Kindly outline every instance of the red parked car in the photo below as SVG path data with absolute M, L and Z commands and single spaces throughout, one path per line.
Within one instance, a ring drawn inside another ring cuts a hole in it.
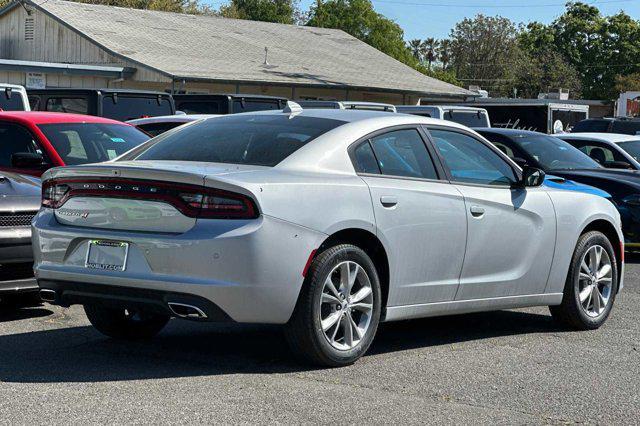
M 128 124 L 109 119 L 94 116 L 48 112 L 33 112 L 16 111 L 12 112 L 0 112 L 0 170 L 39 176 L 50 167 L 108 161 L 141 144 L 150 138 L 147 134 Z

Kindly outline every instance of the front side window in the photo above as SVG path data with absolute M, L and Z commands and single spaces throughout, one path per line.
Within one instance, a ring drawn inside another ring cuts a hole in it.
M 315 138 L 345 123 L 345 121 L 301 116 L 241 114 L 243 115 L 229 115 L 199 122 L 189 125 L 177 132 L 168 132 L 155 138 L 149 144 L 122 159 L 188 161 L 274 166 Z
M 148 140 L 150 137 L 134 127 L 120 124 L 84 123 L 62 123 L 60 124 L 43 124 L 38 126 L 53 146 L 66 165 L 73 165 L 107 161 L 113 159 Z
M 88 102 L 86 98 L 70 98 L 57 97 L 53 98 L 48 98 L 46 104 L 46 111 L 69 113 L 84 114 L 88 114 Z
M 422 178 L 427 179 L 437 179 L 437 174 L 434 165 L 423 140 L 419 133 L 416 129 L 395 130 L 379 136 L 371 138 L 370 142 L 377 160 L 379 168 L 382 174 L 394 176 Z
M 8 123 L 0 123 L 0 166 L 5 167 L 11 167 L 11 158 L 13 154 L 20 153 L 42 154 L 33 138 L 28 130 L 19 125 Z
M 545 170 L 593 169 L 602 167 L 598 163 L 587 155 L 563 140 L 550 136 L 538 134 L 523 133 L 512 137 L 513 143 L 520 149 L 525 152 L 531 157 Z
M 435 144 L 451 174 L 452 180 L 459 182 L 488 185 L 509 186 L 516 182 L 517 178 L 511 166 L 491 149 L 478 140 L 470 136 L 460 133 L 446 130 L 430 129 L 429 131 Z

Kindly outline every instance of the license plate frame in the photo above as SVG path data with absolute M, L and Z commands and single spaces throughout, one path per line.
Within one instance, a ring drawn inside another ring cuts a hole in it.
M 122 272 L 126 270 L 129 250 L 129 243 L 120 241 L 100 240 L 88 240 L 87 252 L 85 260 L 85 267 L 91 269 L 116 272 Z

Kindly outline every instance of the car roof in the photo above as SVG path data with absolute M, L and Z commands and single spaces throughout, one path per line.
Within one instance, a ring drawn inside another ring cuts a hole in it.
M 640 140 L 640 135 L 631 135 L 625 134 L 607 133 L 585 132 L 581 132 L 577 133 L 573 133 L 556 135 L 564 140 L 565 137 L 577 140 L 592 140 L 616 143 L 630 141 L 636 141 Z
M 92 123 L 115 124 L 127 125 L 119 121 L 106 118 L 87 115 L 52 112 L 24 111 L 4 111 L 0 113 L 0 120 L 6 120 L 19 122 L 23 123 L 40 124 L 69 123 L 82 123 L 87 122 Z
M 89 89 L 91 88 L 47 88 L 43 89 L 32 89 L 27 92 L 36 94 L 64 92 L 75 93 L 98 93 L 96 92 L 109 93 L 127 94 L 136 95 L 155 95 L 170 96 L 170 94 L 165 92 L 131 89 L 105 88 Z

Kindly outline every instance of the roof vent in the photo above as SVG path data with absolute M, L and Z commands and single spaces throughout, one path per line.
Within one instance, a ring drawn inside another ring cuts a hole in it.
M 34 39 L 35 30 L 34 19 L 33 17 L 26 17 L 25 20 L 25 33 L 24 37 L 26 41 L 33 41 Z

